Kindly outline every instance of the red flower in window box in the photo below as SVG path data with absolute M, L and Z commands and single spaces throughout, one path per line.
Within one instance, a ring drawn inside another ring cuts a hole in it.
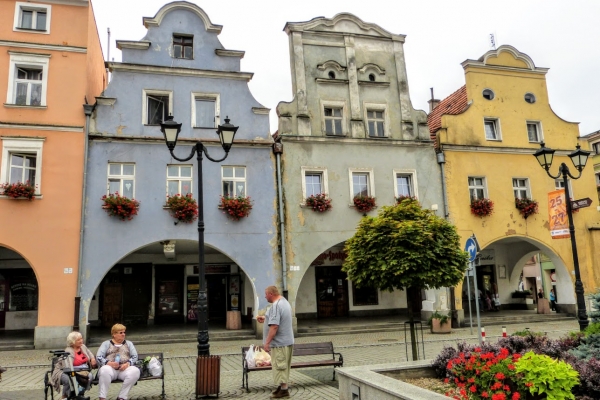
M 523 218 L 527 219 L 530 215 L 538 213 L 538 202 L 532 199 L 526 199 L 528 198 L 523 199 L 515 198 L 515 206 L 519 211 Z
M 307 198 L 306 199 L 305 203 L 307 207 L 311 207 L 313 211 L 318 212 L 326 212 L 332 208 L 331 202 L 333 201 L 324 193 L 319 193 L 321 194 L 312 195 Z
M 9 183 L 5 183 L 0 185 L 0 189 L 2 189 L 2 194 L 9 197 L 14 199 L 19 198 L 25 198 L 29 200 L 33 200 L 35 192 L 35 186 L 31 185 L 29 181 L 24 182 L 26 183 L 19 182 L 11 184 Z
M 167 201 L 167 206 L 170 210 L 171 216 L 177 220 L 176 223 L 180 221 L 186 223 L 190 223 L 194 221 L 198 218 L 198 206 L 196 200 L 193 198 L 191 193 L 189 193 L 184 196 L 177 194 L 173 196 L 168 196 Z
M 353 200 L 354 205 L 358 211 L 365 213 L 369 212 L 370 211 L 376 207 L 376 198 L 368 195 L 366 196 L 356 195 Z
M 399 204 L 403 202 L 403 201 L 408 199 L 412 200 L 416 200 L 418 199 L 414 196 L 401 195 L 395 198 L 396 202 L 396 204 Z
M 117 191 L 113 194 L 105 195 L 101 198 L 104 204 L 102 208 L 107 212 L 109 216 L 117 216 L 121 221 L 132 220 L 135 215 L 137 215 L 139 207 L 139 201 L 122 196 Z
M 492 214 L 494 206 L 494 202 L 489 199 L 483 198 L 472 200 L 470 205 L 472 214 L 481 218 Z
M 231 197 L 221 196 L 221 199 L 219 207 L 227 216 L 237 221 L 249 215 L 252 208 L 251 200 L 249 196 L 245 197 L 243 196 Z

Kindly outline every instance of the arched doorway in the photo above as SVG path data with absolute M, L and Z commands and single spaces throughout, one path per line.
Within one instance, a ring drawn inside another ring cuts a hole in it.
M 38 292 L 39 294 L 38 281 L 34 271 L 26 260 L 18 253 L 8 248 L 0 246 L 0 330 L 10 331 L 11 330 L 33 330 L 37 326 L 38 316 Z
M 91 325 L 109 327 L 118 322 L 131 326 L 137 326 L 187 324 L 197 324 L 197 299 L 199 287 L 198 264 L 198 242 L 190 240 L 165 240 L 146 245 L 125 256 L 110 268 L 97 287 L 90 303 L 88 319 Z M 209 321 L 212 326 L 225 327 L 227 311 L 239 311 L 244 320 L 251 321 L 256 297 L 254 285 L 252 281 L 237 262 L 219 250 L 207 245 L 205 249 L 205 263 L 208 298 L 208 311 Z

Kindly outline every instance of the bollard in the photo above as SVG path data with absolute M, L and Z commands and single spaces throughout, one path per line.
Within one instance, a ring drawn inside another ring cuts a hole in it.
M 485 327 L 482 327 L 481 329 L 481 333 L 482 343 L 485 343 L 486 340 L 485 335 Z
M 502 328 L 502 337 L 507 337 L 506 327 L 504 325 Z

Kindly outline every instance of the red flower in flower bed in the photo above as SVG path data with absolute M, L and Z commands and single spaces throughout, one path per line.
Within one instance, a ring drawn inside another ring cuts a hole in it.
M 485 198 L 476 199 L 472 200 L 470 205 L 471 209 L 471 213 L 479 217 L 483 217 L 491 215 L 493 211 L 494 205 L 493 201 L 489 199 Z
M 372 210 L 376 205 L 376 201 L 375 197 L 367 195 L 366 196 L 358 195 L 354 197 L 353 201 L 354 205 L 358 211 L 365 213 L 366 213 Z
M 167 207 L 169 207 L 171 215 L 176 219 L 183 222 L 188 223 L 195 221 L 198 217 L 198 206 L 196 200 L 193 198 L 191 193 L 189 193 L 184 196 L 177 194 L 174 196 L 168 196 L 167 203 Z
M 132 220 L 133 216 L 137 215 L 139 207 L 139 201 L 122 196 L 117 192 L 113 194 L 105 195 L 101 198 L 104 203 L 103 208 L 110 216 L 116 216 L 123 221 L 128 220 Z
M 307 198 L 306 199 L 305 203 L 307 207 L 311 207 L 313 211 L 318 212 L 324 212 L 330 210 L 332 207 L 331 202 L 333 201 L 324 193 L 319 193 L 321 194 L 312 195 Z
M 523 218 L 527 219 L 530 215 L 538 213 L 538 202 L 532 199 L 528 199 L 526 198 L 522 199 L 518 198 L 515 198 L 515 206 L 519 211 Z
M 252 208 L 251 200 L 249 196 L 247 197 L 242 196 L 232 197 L 221 196 L 219 208 L 223 210 L 223 213 L 227 214 L 231 218 L 237 221 L 243 218 L 248 216 Z
M 26 183 L 19 182 L 10 184 L 11 183 L 5 183 L 0 185 L 0 189 L 2 189 L 2 194 L 11 198 L 18 198 L 22 197 L 33 201 L 35 192 L 35 186 L 31 185 L 29 181 L 24 182 Z

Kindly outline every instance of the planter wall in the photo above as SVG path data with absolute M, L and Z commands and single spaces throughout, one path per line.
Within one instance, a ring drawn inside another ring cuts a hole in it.
M 431 321 L 431 332 L 434 333 L 439 333 L 444 334 L 451 333 L 451 321 L 449 317 L 446 323 L 442 324 L 440 319 L 433 318 Z

